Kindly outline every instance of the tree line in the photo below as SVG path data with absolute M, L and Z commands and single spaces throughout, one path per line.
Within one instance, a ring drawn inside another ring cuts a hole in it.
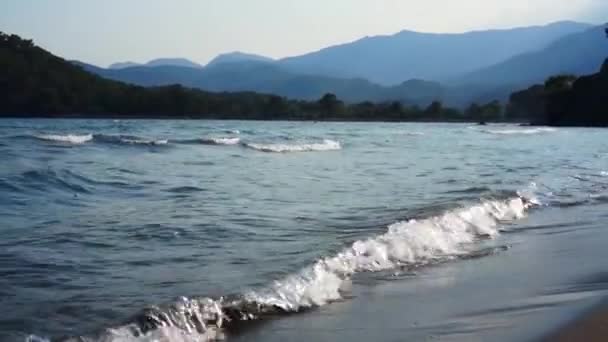
M 367 102 L 348 105 L 332 94 L 327 94 L 317 101 L 292 100 L 274 95 L 249 92 L 215 93 L 174 85 L 158 87 L 142 87 L 105 79 L 87 72 L 80 67 L 39 48 L 30 40 L 0 32 L 0 116 L 88 116 L 179 117 L 225 119 L 296 120 L 360 120 L 411 121 L 442 120 L 448 121 L 497 120 L 502 118 L 502 110 L 497 102 L 481 105 L 473 105 L 466 111 L 446 107 L 437 101 L 424 108 L 407 105 L 397 101 L 377 103 Z
M 504 107 L 497 101 L 481 104 L 474 103 L 464 110 L 444 106 L 439 100 L 425 107 L 413 106 L 396 101 L 347 104 L 332 94 L 326 94 L 317 101 L 292 100 L 275 95 L 250 92 L 223 92 L 215 93 L 175 85 L 156 87 L 142 87 L 109 80 L 88 72 L 79 66 L 53 55 L 37 46 L 30 40 L 0 32 L 0 116 L 30 117 L 35 116 L 54 117 L 63 116 L 86 117 L 149 117 L 217 119 L 381 121 L 519 121 L 543 124 L 568 124 L 571 112 L 581 107 L 592 116 L 598 116 L 597 111 L 605 103 L 597 99 L 601 94 L 608 95 L 598 79 L 604 79 L 601 73 L 591 80 L 567 75 L 552 77 L 543 85 L 537 85 L 511 95 L 509 103 Z M 593 98 L 585 97 L 581 93 L 595 94 Z M 588 118 L 589 122 L 602 121 Z

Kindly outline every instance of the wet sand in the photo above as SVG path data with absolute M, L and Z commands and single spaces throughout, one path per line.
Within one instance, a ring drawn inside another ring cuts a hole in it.
M 608 301 L 604 301 L 602 304 L 589 311 L 589 312 L 567 324 L 557 331 L 547 336 L 543 341 L 568 342 L 582 341 L 591 342 L 601 342 L 608 341 Z
M 307 312 L 265 322 L 236 336 L 229 336 L 231 341 L 345 341 L 356 342 L 379 341 L 448 341 L 452 342 L 515 341 L 608 341 L 608 306 L 597 307 L 608 294 L 608 274 L 603 261 L 607 255 L 602 236 L 608 233 L 601 225 L 595 225 L 569 230 L 551 221 L 567 220 L 559 211 L 548 210 L 531 217 L 512 229 L 517 230 L 518 234 L 503 233 L 502 239 L 488 242 L 488 248 L 508 245 L 509 249 L 498 249 L 495 255 L 444 264 L 396 274 L 365 274 L 353 280 L 353 294 L 347 300 Z

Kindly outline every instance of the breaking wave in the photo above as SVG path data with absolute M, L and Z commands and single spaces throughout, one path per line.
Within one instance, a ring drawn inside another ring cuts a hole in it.
M 165 145 L 170 142 L 166 139 L 154 139 L 144 138 L 136 136 L 124 135 L 115 135 L 96 134 L 94 137 L 95 142 L 114 144 L 137 145 Z
M 403 131 L 398 133 L 401 135 L 408 136 L 424 136 L 425 134 L 426 133 L 415 131 Z
M 236 137 L 222 137 L 218 138 L 204 138 L 200 140 L 200 143 L 204 144 L 215 145 L 238 145 L 240 142 L 240 138 Z
M 342 147 L 340 142 L 328 139 L 324 139 L 321 143 L 314 143 L 292 144 L 270 144 L 248 143 L 244 144 L 246 147 L 260 151 L 265 152 L 285 153 L 286 152 L 301 152 L 324 151 L 340 150 Z
M 546 127 L 538 127 L 540 128 L 518 129 L 504 129 L 486 130 L 482 130 L 482 132 L 499 135 L 527 135 L 545 133 L 553 132 L 558 131 L 554 128 Z
M 140 341 L 144 340 L 177 341 L 207 341 L 221 339 L 242 325 L 250 322 L 304 311 L 340 300 L 349 292 L 352 277 L 361 272 L 374 272 L 409 267 L 417 267 L 460 258 L 465 259 L 476 256 L 479 252 L 475 247 L 478 240 L 497 237 L 502 225 L 524 217 L 528 208 L 541 204 L 531 194 L 523 192 L 508 198 L 499 200 L 485 200 L 470 206 L 447 211 L 440 215 L 422 219 L 402 221 L 390 225 L 385 233 L 355 242 L 337 254 L 320 259 L 298 272 L 276 281 L 265 288 L 251 291 L 241 295 L 214 299 L 205 297 L 195 298 L 182 297 L 172 303 L 146 308 L 122 325 L 81 339 L 89 341 Z
M 53 134 L 48 134 L 46 135 L 36 135 L 35 137 L 41 140 L 57 142 L 75 144 L 82 144 L 87 142 L 93 140 L 93 135 L 91 134 L 80 135 L 72 134 L 63 135 Z
M 72 134 L 61 135 L 57 134 L 45 134 L 41 135 L 33 135 L 36 139 L 55 142 L 74 144 L 83 144 L 89 142 L 134 145 L 165 145 L 170 142 L 166 139 L 154 139 L 144 138 L 136 136 L 124 135 L 89 134 L 82 135 Z M 25 136 L 25 138 L 31 138 L 31 136 Z

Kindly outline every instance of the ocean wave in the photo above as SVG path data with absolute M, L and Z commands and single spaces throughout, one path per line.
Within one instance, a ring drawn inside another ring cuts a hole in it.
M 548 133 L 557 131 L 557 129 L 548 127 L 537 127 L 539 128 L 519 129 L 500 129 L 482 130 L 482 132 L 498 135 L 526 135 L 535 134 Z
M 501 224 L 523 218 L 529 208 L 539 204 L 535 197 L 523 193 L 501 200 L 484 200 L 474 205 L 444 212 L 440 215 L 418 220 L 408 220 L 390 225 L 384 234 L 357 241 L 337 254 L 320 259 L 298 272 L 276 281 L 267 287 L 236 296 L 214 299 L 205 297 L 197 298 L 183 297 L 172 303 L 145 309 L 135 316 L 126 324 L 116 328 L 103 330 L 99 335 L 85 338 L 88 340 L 111 341 L 137 341 L 153 339 L 180 341 L 192 340 L 205 341 L 220 339 L 240 325 L 250 321 L 267 319 L 277 316 L 304 311 L 340 300 L 350 289 L 352 276 L 362 272 L 374 272 L 432 264 L 457 258 L 466 259 L 480 255 L 474 243 L 483 238 L 493 238 L 500 234 Z
M 424 136 L 425 134 L 426 133 L 415 131 L 403 131 L 398 133 L 399 135 L 410 136 Z
M 75 144 L 82 144 L 87 142 L 93 140 L 93 135 L 91 134 L 78 135 L 74 134 L 61 135 L 55 134 L 46 134 L 44 135 L 36 135 L 35 137 L 41 140 L 57 142 Z
M 340 150 L 342 147 L 340 142 L 328 139 L 324 139 L 321 143 L 313 143 L 291 144 L 268 144 L 250 143 L 246 143 L 245 146 L 249 148 L 264 152 L 273 152 L 277 153 L 294 152 L 301 152 L 324 151 Z
M 72 134 L 61 135 L 57 134 L 46 134 L 42 135 L 34 135 L 33 137 L 37 139 L 42 140 L 62 143 L 77 144 L 83 144 L 87 142 L 109 143 L 114 144 L 137 145 L 165 145 L 170 142 L 166 139 L 149 139 L 136 136 L 124 135 L 91 134 L 86 134 L 82 135 Z M 23 136 L 26 138 L 31 138 L 31 136 Z
M 67 170 L 63 170 L 55 171 L 49 168 L 47 169 L 41 169 L 31 170 L 23 172 L 17 180 L 20 187 L 24 189 L 28 189 L 38 191 L 62 191 L 71 194 L 89 194 L 92 192 L 80 181 L 85 177 L 77 177 L 75 173 Z
M 204 144 L 215 145 L 236 145 L 240 143 L 240 138 L 236 137 L 220 137 L 216 138 L 204 138 L 200 140 L 200 143 Z
M 99 134 L 95 134 L 93 137 L 96 142 L 106 143 L 113 144 L 136 145 L 165 145 L 169 143 L 169 140 L 165 139 L 152 139 L 135 136 L 125 135 L 113 135 Z
M 600 176 L 607 177 L 608 177 L 608 171 L 601 171 L 600 174 Z

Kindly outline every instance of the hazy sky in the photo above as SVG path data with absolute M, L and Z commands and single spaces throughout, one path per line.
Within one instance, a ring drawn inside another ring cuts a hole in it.
M 36 43 L 65 58 L 81 60 L 103 66 L 116 61 L 135 61 L 140 62 L 159 57 L 186 57 L 203 64 L 220 53 L 238 50 L 277 58 L 309 52 L 330 45 L 351 41 L 367 35 L 390 34 L 406 29 L 430 32 L 460 32 L 470 30 L 542 24 L 564 19 L 598 23 L 608 21 L 608 0 L 187 0 L 1 0 L 0 19 L 0 30 L 34 39 Z

